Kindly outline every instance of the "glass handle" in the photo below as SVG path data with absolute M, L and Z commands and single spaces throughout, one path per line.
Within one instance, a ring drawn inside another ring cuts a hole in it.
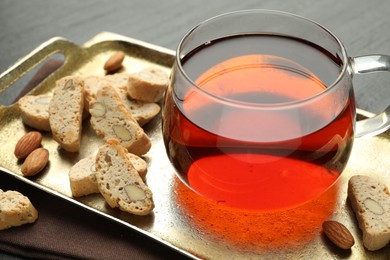
M 357 121 L 356 126 L 356 130 L 355 137 L 371 136 L 379 134 L 384 132 L 390 128 L 390 104 L 384 111 L 372 117 L 365 119 Z M 386 55 L 370 55 L 366 56 L 351 58 L 351 64 L 352 70 L 354 74 L 361 74 L 373 72 L 386 71 L 390 71 L 390 56 Z

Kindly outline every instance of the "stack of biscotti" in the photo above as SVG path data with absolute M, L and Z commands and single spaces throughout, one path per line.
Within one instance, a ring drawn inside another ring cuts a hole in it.
M 126 109 L 128 109 L 132 115 L 141 126 L 146 124 L 158 114 L 160 110 L 160 106 L 154 102 L 147 102 L 131 98 L 128 96 L 127 92 L 129 81 L 131 77 L 131 74 L 125 73 L 119 73 L 117 74 L 102 76 L 90 76 L 84 78 L 84 85 L 85 107 L 86 111 L 90 110 L 89 109 L 89 105 L 96 97 L 97 92 L 104 86 L 110 86 L 114 88 L 118 93 Z
M 147 215 L 153 210 L 154 205 L 152 192 L 142 179 L 127 156 L 127 150 L 120 143 L 117 139 L 109 139 L 99 150 L 96 156 L 96 162 L 95 166 L 96 174 L 96 178 L 99 190 L 109 205 L 113 208 L 117 207 L 122 210 L 137 215 Z
M 119 140 L 115 139 L 108 139 L 106 143 L 100 147 L 97 155 L 90 156 L 81 160 L 72 167 L 69 173 L 70 185 L 73 197 L 78 197 L 88 195 L 94 193 L 100 193 L 105 199 L 109 206 L 120 209 L 129 213 L 137 215 L 147 215 L 153 210 L 154 206 L 152 191 L 148 187 L 145 182 L 145 177 L 147 170 L 147 164 L 142 158 L 130 153 L 121 145 Z
M 0 189 L 0 230 L 7 229 L 13 227 L 20 226 L 28 223 L 32 223 L 36 221 L 38 217 L 38 212 L 27 197 L 20 193 L 16 191 L 4 191 Z
M 129 90 L 134 78 L 138 77 L 138 73 L 120 73 L 102 76 L 67 76 L 57 81 L 52 96 L 48 95 L 26 96 L 22 98 L 18 101 L 22 119 L 25 124 L 36 129 L 46 131 L 51 131 L 55 140 L 60 144 L 63 149 L 70 152 L 78 152 L 80 148 L 82 128 L 82 121 L 89 113 L 91 104 L 95 104 L 98 96 L 98 92 L 104 88 L 111 87 L 117 94 L 110 94 L 120 106 L 121 115 L 131 119 L 137 129 L 136 135 L 132 141 L 139 141 L 138 137 L 146 138 L 139 133 L 142 126 L 146 124 L 159 113 L 160 107 L 156 102 L 160 100 L 167 86 L 167 81 L 168 77 L 166 73 L 156 68 L 150 68 L 147 70 L 156 72 L 148 78 L 142 81 L 144 87 L 150 89 L 146 92 L 155 98 L 151 101 L 147 101 L 140 99 L 134 99 L 129 94 Z M 106 139 L 113 137 L 112 135 L 106 136 L 97 124 L 92 123 L 98 134 Z M 139 155 L 148 151 L 146 142 L 144 139 L 144 148 L 139 151 L 133 152 Z M 119 127 L 117 133 L 123 133 L 123 128 Z M 134 149 L 128 144 L 124 146 L 130 150 Z M 142 88 L 138 87 L 138 91 L 143 92 Z M 121 140 L 121 136 L 114 136 Z M 160 82 L 157 86 L 154 82 Z M 98 97 L 101 100 L 102 96 Z
M 97 184 L 95 167 L 96 155 L 92 155 L 82 159 L 73 166 L 71 168 L 69 172 L 69 177 L 71 190 L 74 197 L 79 197 L 84 196 L 95 193 L 99 193 L 98 184 Z M 134 168 L 142 179 L 145 180 L 146 175 L 147 171 L 147 164 L 145 160 L 138 156 L 130 153 L 125 153 Z
M 150 140 L 128 110 L 127 110 L 122 102 L 120 97 L 113 87 L 105 86 L 98 91 L 94 100 L 90 102 L 90 110 L 91 117 L 90 121 L 93 128 L 98 136 L 102 136 L 106 140 L 113 138 L 115 138 L 119 140 L 122 146 L 124 146 L 128 151 L 137 155 L 142 155 L 148 152 L 151 146 Z
M 74 197 L 79 197 L 94 193 L 101 193 L 111 207 L 117 207 L 132 214 L 143 215 L 149 214 L 154 207 L 152 193 L 144 181 L 147 170 L 147 164 L 140 156 L 146 154 L 151 147 L 151 142 L 142 127 L 160 112 L 159 102 L 167 86 L 168 80 L 168 75 L 157 68 L 148 68 L 136 73 L 122 73 L 100 76 L 67 76 L 57 81 L 52 95 L 27 96 L 20 99 L 18 103 L 24 124 L 40 130 L 52 132 L 53 139 L 57 141 L 63 149 L 69 152 L 77 152 L 81 149 L 82 125 L 84 119 L 90 117 L 90 123 L 98 136 L 102 137 L 107 143 L 99 149 L 98 154 L 83 158 L 70 169 L 69 176 L 71 190 Z

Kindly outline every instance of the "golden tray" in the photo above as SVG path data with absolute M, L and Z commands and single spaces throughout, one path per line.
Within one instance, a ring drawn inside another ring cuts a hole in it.
M 154 195 L 155 207 L 153 213 L 147 216 L 136 216 L 110 208 L 100 194 L 89 195 L 81 198 L 72 198 L 68 176 L 69 168 L 82 158 L 95 153 L 103 141 L 95 135 L 87 119 L 83 126 L 82 148 L 79 153 L 68 153 L 62 150 L 52 138 L 50 133 L 44 133 L 42 145 L 50 151 L 50 162 L 43 172 L 32 178 L 23 177 L 20 171 L 20 164 L 13 154 L 15 145 L 19 138 L 32 129 L 22 123 L 17 105 L 0 106 L 0 145 L 2 149 L 0 156 L 0 174 L 8 174 L 48 193 L 66 200 L 148 236 L 174 249 L 191 258 L 224 259 L 350 259 L 390 259 L 390 245 L 373 253 L 363 248 L 362 235 L 347 199 L 347 182 L 352 175 L 362 174 L 374 177 L 390 186 L 390 133 L 386 132 L 377 136 L 356 139 L 348 166 L 336 184 L 318 199 L 294 209 L 277 212 L 247 212 L 223 207 L 200 198 L 186 187 L 175 177 L 174 170 L 166 156 L 161 133 L 161 114 L 143 127 L 152 141 L 152 148 L 145 157 L 148 163 L 147 183 Z M 114 51 L 121 50 L 127 54 L 122 72 L 131 72 L 152 64 L 169 71 L 174 60 L 174 51 L 112 33 L 101 33 L 83 45 L 79 46 L 62 38 L 54 38 L 40 46 L 5 72 L 0 77 L 0 94 L 21 78 L 30 70 L 53 54 L 62 53 L 66 59 L 64 65 L 49 76 L 28 94 L 33 95 L 51 92 L 56 80 L 67 75 L 104 75 L 103 64 Z M 321 232 L 321 223 L 328 219 L 337 220 L 345 224 L 351 231 L 356 241 L 351 250 L 342 250 L 335 247 Z M 365 117 L 371 114 L 358 110 Z

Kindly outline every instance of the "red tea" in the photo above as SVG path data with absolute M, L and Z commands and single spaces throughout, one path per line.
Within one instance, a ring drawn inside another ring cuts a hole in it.
M 295 102 L 315 97 L 326 90 L 328 86 L 335 80 L 340 71 L 340 60 L 318 47 L 292 38 L 262 35 L 245 35 L 220 39 L 202 46 L 182 58 L 183 68 L 200 88 L 189 88 L 174 80 L 166 94 L 163 113 L 163 133 L 168 155 L 182 180 L 196 192 L 212 200 L 225 205 L 244 209 L 269 210 L 293 207 L 316 198 L 334 183 L 346 165 L 353 142 L 353 123 L 355 115 L 353 92 L 349 93 L 348 98 L 343 104 L 333 104 L 331 100 L 318 101 L 318 105 L 308 105 L 297 110 Z

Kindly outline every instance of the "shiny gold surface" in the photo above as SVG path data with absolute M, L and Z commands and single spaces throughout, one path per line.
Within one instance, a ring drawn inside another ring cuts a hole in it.
M 369 252 L 362 247 L 362 236 L 348 202 L 346 193 L 348 180 L 352 175 L 365 174 L 377 178 L 390 186 L 390 132 L 373 137 L 356 139 L 349 164 L 336 185 L 321 197 L 300 207 L 286 211 L 265 213 L 240 211 L 219 206 L 196 196 L 178 181 L 166 156 L 161 134 L 160 115 L 144 127 L 153 144 L 152 149 L 145 157 L 149 165 L 147 182 L 153 192 L 156 206 L 152 214 L 148 216 L 134 216 L 109 207 L 98 193 L 77 199 L 72 198 L 68 178 L 68 172 L 71 166 L 82 158 L 95 153 L 102 140 L 95 135 L 87 120 L 84 124 L 81 151 L 76 154 L 68 153 L 60 149 L 49 133 L 44 134 L 42 145 L 50 151 L 50 165 L 36 177 L 27 179 L 20 174 L 20 163 L 13 155 L 14 147 L 18 139 L 31 129 L 22 124 L 19 113 L 15 105 L 0 108 L 0 144 L 2 148 L 0 159 L 1 174 L 9 174 L 49 193 L 63 198 L 145 234 L 193 257 L 216 259 L 258 258 L 267 259 L 328 259 L 332 258 L 355 259 L 387 259 L 390 254 L 390 245 L 379 251 Z M 157 65 L 168 71 L 173 63 L 174 52 L 163 48 L 111 33 L 101 33 L 81 47 L 58 37 L 44 44 L 1 75 L 0 82 L 0 92 L 7 88 L 21 77 L 31 68 L 55 52 L 63 53 L 66 59 L 65 65 L 51 75 L 29 94 L 50 93 L 56 80 L 66 75 L 104 75 L 103 65 L 105 61 L 114 51 L 121 50 L 127 54 L 123 71 L 131 72 L 151 64 Z M 321 234 L 321 224 L 326 219 L 335 219 L 345 224 L 353 233 L 356 243 L 351 250 L 344 251 L 336 248 Z

